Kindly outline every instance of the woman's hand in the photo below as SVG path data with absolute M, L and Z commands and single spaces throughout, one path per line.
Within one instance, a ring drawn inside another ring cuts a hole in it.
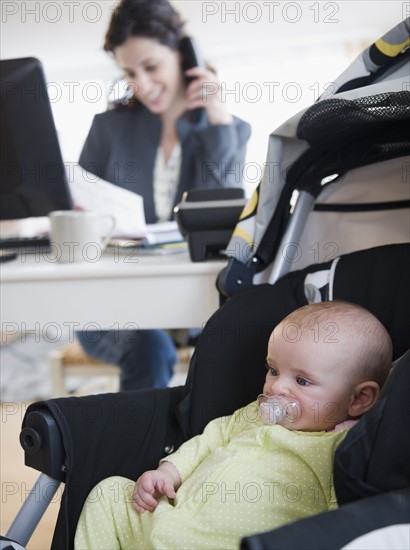
M 146 472 L 137 480 L 132 497 L 132 502 L 134 507 L 138 512 L 143 513 L 147 510 L 151 512 L 154 511 L 158 503 L 158 499 L 165 494 L 168 498 L 173 499 L 176 497 L 176 490 L 181 484 L 178 472 L 172 463 L 161 463 L 158 469 Z
M 189 83 L 186 89 L 187 109 L 192 110 L 198 108 L 202 108 L 206 109 L 211 125 L 226 124 L 232 124 L 233 119 L 221 97 L 220 84 L 215 74 L 208 69 L 201 67 L 193 67 L 185 72 L 186 76 L 195 79 Z

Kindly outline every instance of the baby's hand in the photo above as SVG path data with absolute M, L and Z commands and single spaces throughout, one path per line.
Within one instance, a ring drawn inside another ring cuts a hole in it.
M 139 512 L 142 513 L 146 510 L 152 512 L 157 506 L 159 497 L 165 494 L 169 498 L 174 499 L 176 495 L 174 488 L 174 478 L 171 473 L 164 469 L 158 468 L 160 469 L 145 472 L 137 481 L 134 490 L 132 498 L 134 508 Z

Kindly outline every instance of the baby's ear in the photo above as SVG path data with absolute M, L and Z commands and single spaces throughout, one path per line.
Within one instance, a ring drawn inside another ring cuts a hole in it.
M 348 411 L 349 416 L 354 417 L 359 417 L 370 409 L 376 402 L 380 393 L 380 388 L 377 382 L 371 381 L 365 381 L 355 386 L 352 395 Z

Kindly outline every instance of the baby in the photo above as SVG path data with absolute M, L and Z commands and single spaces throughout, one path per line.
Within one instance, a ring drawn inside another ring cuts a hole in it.
M 388 375 L 392 361 L 392 344 L 387 331 L 373 315 L 362 307 L 344 302 L 324 302 L 303 307 L 293 312 L 277 325 L 269 339 L 266 363 L 267 372 L 262 394 L 256 401 L 228 416 L 212 420 L 201 434 L 184 443 L 178 451 L 162 460 L 156 470 L 146 472 L 134 483 L 127 479 L 115 477 L 102 481 L 93 491 L 84 506 L 76 532 L 75 547 L 79 548 L 238 548 L 242 537 L 275 528 L 295 520 L 333 508 L 336 504 L 333 493 L 332 476 L 334 451 L 356 419 L 373 406 Z

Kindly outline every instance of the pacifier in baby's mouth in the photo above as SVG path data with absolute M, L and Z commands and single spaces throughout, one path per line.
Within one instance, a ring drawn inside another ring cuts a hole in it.
M 259 406 L 261 417 L 265 424 L 270 425 L 281 424 L 282 422 L 291 423 L 295 422 L 300 418 L 301 410 L 300 404 L 294 399 L 279 395 L 269 396 L 262 394 L 257 397 L 257 402 Z

